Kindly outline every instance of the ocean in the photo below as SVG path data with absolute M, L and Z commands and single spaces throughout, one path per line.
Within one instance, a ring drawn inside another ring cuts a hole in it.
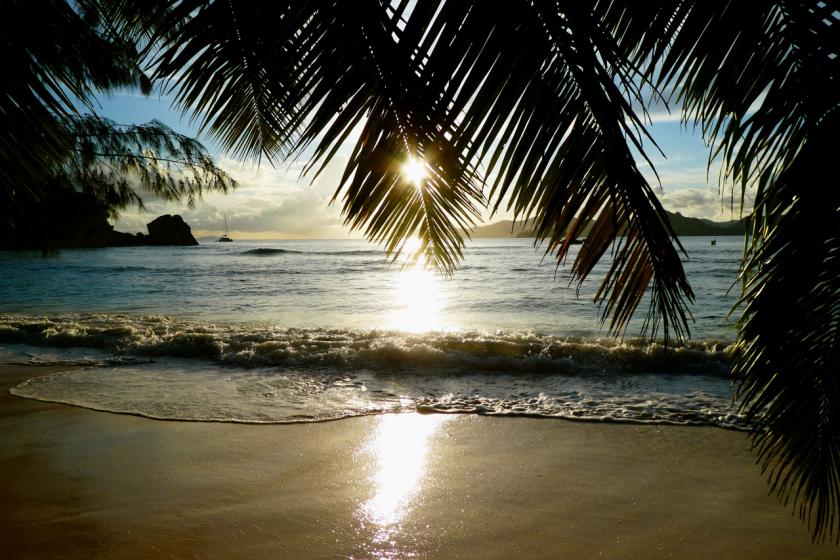
M 315 421 L 389 412 L 459 413 L 746 428 L 734 398 L 727 364 L 735 336 L 731 312 L 738 296 L 737 274 L 743 247 L 742 237 L 720 237 L 713 247 L 707 237 L 684 238 L 688 258 L 683 261 L 696 296 L 691 341 L 669 347 L 635 339 L 641 321 L 632 322 L 623 340 L 612 337 L 600 325 L 592 297 L 605 263 L 581 286 L 571 284 L 567 265 L 558 266 L 528 239 L 478 239 L 467 244 L 464 262 L 452 277 L 388 261 L 385 252 L 365 241 L 264 241 L 208 242 L 196 247 L 138 247 L 62 251 L 49 255 L 0 252 L 0 361 L 38 364 L 57 363 L 83 366 L 67 372 L 32 379 L 10 390 L 23 397 L 169 420 L 275 423 Z

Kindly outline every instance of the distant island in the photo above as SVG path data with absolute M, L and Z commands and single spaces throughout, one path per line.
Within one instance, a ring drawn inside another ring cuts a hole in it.
M 743 236 L 746 230 L 746 219 L 718 222 L 707 219 L 684 216 L 677 212 L 666 212 L 677 236 Z M 470 234 L 472 238 L 522 238 L 533 237 L 534 224 L 533 220 L 518 222 L 510 220 L 504 220 L 484 226 L 476 227 Z

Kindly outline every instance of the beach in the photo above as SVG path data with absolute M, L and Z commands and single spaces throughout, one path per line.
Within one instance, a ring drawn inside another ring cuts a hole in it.
M 159 421 L 24 399 L 8 395 L 8 388 L 28 378 L 57 371 L 67 366 L 0 366 L 0 504 L 0 536 L 5 558 L 711 558 L 837 558 L 835 545 L 812 546 L 806 528 L 772 496 L 751 455 L 747 433 L 713 427 L 687 427 L 434 414 L 388 414 L 314 423 L 275 425 Z

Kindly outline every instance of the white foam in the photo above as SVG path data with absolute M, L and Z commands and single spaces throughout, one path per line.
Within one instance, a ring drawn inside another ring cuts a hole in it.
M 169 359 L 150 364 L 87 368 L 31 379 L 12 389 L 13 395 L 106 411 L 141 415 L 156 419 L 263 423 L 280 423 L 328 420 L 360 415 L 411 410 L 447 413 L 472 413 L 503 416 L 534 416 L 599 421 L 643 422 L 732 427 L 744 427 L 744 421 L 737 413 L 727 381 L 715 376 L 645 374 L 617 377 L 612 374 L 581 376 L 509 373 L 441 375 L 433 371 L 370 371 L 340 372 L 331 368 L 302 370 L 289 368 L 247 369 L 226 367 L 200 360 Z
M 371 399 L 363 384 L 344 377 L 327 377 L 286 371 L 281 373 L 261 370 L 236 370 L 200 361 L 186 360 L 169 360 L 152 364 L 116 367 L 84 368 L 31 379 L 9 390 L 14 395 L 38 400 L 68 404 L 96 410 L 145 416 L 153 419 L 258 423 L 282 423 L 327 420 L 365 414 L 401 411 L 406 404 L 398 399 Z
M 0 363 L 35 365 L 104 365 L 111 364 L 117 361 L 124 361 L 126 358 L 118 358 L 106 350 L 97 348 L 63 347 L 52 347 L 34 346 L 26 344 L 1 344 L 0 349 Z M 133 359 L 129 361 L 137 361 Z

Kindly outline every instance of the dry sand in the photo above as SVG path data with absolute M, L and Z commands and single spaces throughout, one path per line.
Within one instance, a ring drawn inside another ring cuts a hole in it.
M 356 418 L 329 423 L 266 426 L 155 421 L 9 397 L 6 389 L 26 378 L 55 371 L 44 367 L 2 366 L 0 372 L 0 551 L 1 558 L 383 558 L 744 559 L 839 558 L 838 546 L 811 546 L 806 528 L 771 496 L 751 456 L 746 434 L 718 429 L 575 423 L 567 421 L 411 414 Z

